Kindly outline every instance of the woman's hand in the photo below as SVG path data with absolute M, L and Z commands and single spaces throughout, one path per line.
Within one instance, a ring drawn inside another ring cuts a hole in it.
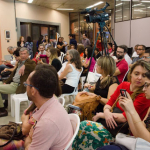
M 127 93 L 127 96 L 128 98 L 121 96 L 119 98 L 119 102 L 120 106 L 125 110 L 123 111 L 130 111 L 128 112 L 136 110 L 135 109 L 133 102 L 133 101 L 130 96 L 129 93 L 125 92 Z
M 99 118 L 104 118 L 104 113 L 100 112 L 98 113 L 96 113 L 95 117 L 94 115 L 92 119 L 95 123 Z
M 115 122 L 114 118 L 118 118 L 116 116 L 107 109 L 104 111 L 104 112 L 106 123 L 108 127 L 112 129 L 112 128 L 115 129 L 115 125 L 117 128 L 117 123 Z

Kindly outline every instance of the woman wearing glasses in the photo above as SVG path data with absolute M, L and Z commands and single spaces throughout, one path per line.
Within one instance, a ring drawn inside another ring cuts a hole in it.
M 144 120 L 141 120 L 141 119 L 135 108 L 132 100 L 129 94 L 127 93 L 128 98 L 124 97 L 121 96 L 119 99 L 119 103 L 121 107 L 122 107 L 126 114 L 128 123 L 130 127 L 130 129 L 133 135 L 138 138 L 141 138 L 149 142 L 150 142 L 150 111 L 150 107 L 149 109 L 146 116 Z M 146 76 L 145 83 L 143 89 L 143 90 L 148 101 L 150 100 L 150 72 L 148 72 L 144 75 Z M 97 149 L 100 150 L 107 150 L 115 148 L 113 149 L 117 150 L 122 150 L 116 145 L 110 145 Z M 141 150 L 145 149 L 143 148 L 145 147 L 141 147 Z
M 95 149 L 102 146 L 109 144 L 109 140 L 104 138 L 110 133 L 104 132 L 102 132 L 103 127 L 101 123 L 103 119 L 97 120 L 101 118 L 105 119 L 106 124 L 105 127 L 111 134 L 111 135 L 115 137 L 115 136 L 119 130 L 120 129 L 116 130 L 119 124 L 122 123 L 122 124 L 126 122 L 127 120 L 127 115 L 123 108 L 120 106 L 119 102 L 116 103 L 115 112 L 119 112 L 117 113 L 112 113 L 111 110 L 112 107 L 115 102 L 120 95 L 120 89 L 125 89 L 129 94 L 130 95 L 134 105 L 134 107 L 138 114 L 141 120 L 143 120 L 150 106 L 150 101 L 146 99 L 145 95 L 143 92 L 143 88 L 145 81 L 145 74 L 146 72 L 150 72 L 150 64 L 143 60 L 139 60 L 132 66 L 129 72 L 128 77 L 129 82 L 124 82 L 119 85 L 116 90 L 107 103 L 104 107 L 104 113 L 101 112 L 96 114 L 96 116 L 94 116 L 94 121 L 100 122 L 98 123 L 97 123 L 89 121 L 85 121 L 81 122 L 80 129 L 78 134 L 74 142 L 74 145 L 75 149 L 81 148 L 86 149 L 84 148 L 85 146 L 88 148 Z M 89 138 L 94 140 L 88 140 L 86 139 Z M 83 143 L 86 145 L 81 144 Z M 94 143 L 94 145 L 91 144 Z

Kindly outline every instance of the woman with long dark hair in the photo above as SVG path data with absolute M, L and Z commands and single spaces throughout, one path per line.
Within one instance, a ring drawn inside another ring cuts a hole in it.
M 89 46 L 85 48 L 84 59 L 82 59 L 82 63 L 83 69 L 84 70 L 82 74 L 82 76 L 85 76 L 87 72 L 90 62 L 93 49 L 93 48 Z M 93 72 L 94 67 L 96 62 L 94 58 L 94 55 L 92 58 L 91 64 L 89 70 L 91 72 Z
M 17 43 L 17 47 L 24 47 L 25 43 L 24 41 L 24 37 L 22 36 L 20 36 L 19 41 Z

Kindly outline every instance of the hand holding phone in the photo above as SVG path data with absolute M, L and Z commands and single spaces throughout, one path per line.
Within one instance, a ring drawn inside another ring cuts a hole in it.
M 120 89 L 121 96 L 128 98 L 127 94 L 125 89 Z

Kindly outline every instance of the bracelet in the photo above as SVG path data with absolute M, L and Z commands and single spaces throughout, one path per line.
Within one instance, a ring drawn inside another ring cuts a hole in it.
M 136 122 L 132 122 L 135 124 L 143 121 L 138 121 Z

